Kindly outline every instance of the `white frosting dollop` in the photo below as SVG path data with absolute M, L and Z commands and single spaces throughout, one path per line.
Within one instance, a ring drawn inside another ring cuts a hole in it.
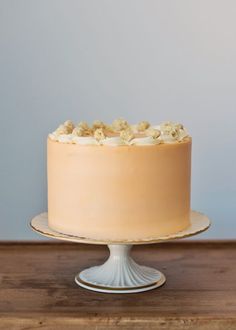
M 63 134 L 58 136 L 58 141 L 64 143 L 70 143 L 72 142 L 72 138 L 73 138 L 72 134 Z
M 159 139 L 154 139 L 153 137 L 149 136 L 145 137 L 135 138 L 134 139 L 130 141 L 130 145 L 153 145 L 161 143 L 161 140 Z
M 169 135 L 163 134 L 161 134 L 161 139 L 163 143 L 168 143 L 166 144 L 171 143 L 169 144 L 173 143 L 176 143 L 176 139 L 173 137 Z
M 181 141 L 188 137 L 189 135 L 186 129 L 187 128 L 184 128 L 180 130 L 179 137 L 178 141 Z
M 118 137 L 106 137 L 105 139 L 101 140 L 101 144 L 103 145 L 116 146 L 124 145 L 124 143 L 120 137 L 121 136 L 116 136 Z
M 81 145 L 99 145 L 99 144 L 95 138 L 91 136 L 79 137 L 81 136 L 73 136 L 72 141 L 73 143 Z

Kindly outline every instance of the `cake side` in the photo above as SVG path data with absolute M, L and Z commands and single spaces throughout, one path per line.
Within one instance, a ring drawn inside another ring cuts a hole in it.
M 186 137 L 182 140 L 174 143 L 165 143 L 145 145 L 123 145 L 112 148 L 106 145 L 82 145 L 71 143 L 62 143 L 48 138 L 48 212 L 49 226 L 53 229 L 63 233 L 97 239 L 114 240 L 149 238 L 175 233 L 189 226 L 190 208 L 191 149 L 191 138 Z

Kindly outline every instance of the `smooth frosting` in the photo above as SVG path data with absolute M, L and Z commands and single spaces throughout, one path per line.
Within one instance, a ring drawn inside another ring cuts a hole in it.
M 150 145 L 178 143 L 183 141 L 188 138 L 190 138 L 185 127 L 181 124 L 170 122 L 165 122 L 159 125 L 150 125 L 147 121 L 143 121 L 135 125 L 129 125 L 128 122 L 123 119 L 117 119 L 110 126 L 100 121 L 95 121 L 91 127 L 85 122 L 80 122 L 76 127 L 72 121 L 68 120 L 58 127 L 53 133 L 49 134 L 50 139 L 61 143 L 65 143 L 83 145 L 100 145 L 115 146 L 134 145 L 141 146 Z
M 141 148 L 130 145 L 124 145 L 118 148 L 109 147 L 122 143 L 119 137 L 107 137 L 100 141 L 104 147 L 95 147 L 86 143 L 82 148 L 79 144 L 58 142 L 48 138 L 47 162 L 48 180 L 48 212 L 49 226 L 56 231 L 72 235 L 105 240 L 126 240 L 151 238 L 174 233 L 182 230 L 188 227 L 190 223 L 190 190 L 191 168 L 191 139 L 185 139 L 178 143 L 166 143 L 154 144 L 150 147 L 153 137 L 139 138 L 137 143 L 143 143 Z M 95 143 L 93 137 L 88 137 L 90 144 Z M 135 142 L 135 138 L 130 141 Z

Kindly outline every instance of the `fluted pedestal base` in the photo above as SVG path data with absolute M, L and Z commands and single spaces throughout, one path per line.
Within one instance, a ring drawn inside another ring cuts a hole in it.
M 102 265 L 89 268 L 84 270 L 78 274 L 75 278 L 77 284 L 87 289 L 100 292 L 111 293 L 128 293 L 141 292 L 153 289 L 163 285 L 166 279 L 164 275 L 159 271 L 153 268 L 139 265 L 131 258 L 130 253 L 132 245 L 108 245 L 110 251 L 110 255 L 106 262 Z

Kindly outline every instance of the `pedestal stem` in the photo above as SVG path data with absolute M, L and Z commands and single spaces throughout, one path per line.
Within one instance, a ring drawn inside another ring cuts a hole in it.
M 130 257 L 130 251 L 133 245 L 108 245 L 110 252 L 110 256 L 103 265 L 93 267 L 86 269 L 76 276 L 76 281 L 79 285 L 95 291 L 110 292 L 136 292 L 149 290 L 162 285 L 165 281 L 164 275 L 157 270 L 149 267 L 139 265 Z
M 133 246 L 134 245 L 128 245 L 112 244 L 113 245 L 108 245 L 109 251 L 110 251 L 110 255 L 108 261 L 111 258 L 117 259 L 118 262 L 118 259 L 121 263 L 121 259 L 124 258 L 130 258 L 130 252 Z

